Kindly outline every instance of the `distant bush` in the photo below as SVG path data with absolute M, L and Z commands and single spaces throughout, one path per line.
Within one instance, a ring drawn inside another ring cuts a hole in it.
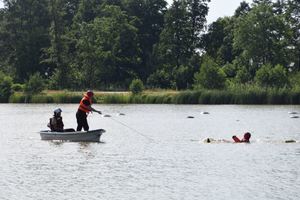
M 300 72 L 295 73 L 291 74 L 290 73 L 290 78 L 289 83 L 290 81 L 291 86 L 293 89 L 294 90 L 300 91 Z
M 194 74 L 195 81 L 194 88 L 198 88 L 213 89 L 221 89 L 225 87 L 225 75 L 223 71 L 220 68 L 212 59 L 207 57 L 202 64 L 200 68 L 200 71 Z
M 12 83 L 13 85 L 12 78 L 8 76 L 7 76 L 2 73 L 0 73 L 0 102 L 8 102 L 8 100 L 10 96 L 12 93 Z
M 10 96 L 9 99 L 9 103 L 26 103 L 27 100 L 28 102 L 28 99 L 25 94 L 18 92 L 16 92 Z
M 79 103 L 82 97 L 82 96 L 78 94 L 74 94 L 67 92 L 63 92 L 65 93 L 60 93 L 49 95 L 53 98 L 53 102 L 56 103 Z
M 38 94 L 38 93 L 42 92 L 45 88 L 45 81 L 39 73 L 35 73 L 29 77 L 29 79 L 25 84 L 24 92 L 28 95 Z
M 162 70 L 158 70 L 149 76 L 147 80 L 147 85 L 148 85 L 152 88 L 171 88 L 173 84 L 171 80 L 171 78 L 170 74 L 163 69 Z
M 240 67 L 242 68 L 238 70 L 236 75 L 235 77 L 235 81 L 240 84 L 244 84 L 250 82 L 252 78 L 250 72 L 244 67 Z
M 23 84 L 19 84 L 17 83 L 12 85 L 12 90 L 15 92 L 20 92 L 24 91 L 24 85 Z
M 134 95 L 142 93 L 143 89 L 144 91 L 144 86 L 142 81 L 139 79 L 134 79 L 131 83 L 129 88 L 133 95 L 134 93 Z
M 256 81 L 259 85 L 267 87 L 276 87 L 281 88 L 287 86 L 289 82 L 288 78 L 287 71 L 282 65 L 277 65 L 274 67 L 271 66 L 273 65 L 267 64 L 265 65 L 264 65 L 258 70 L 257 70 L 255 78 Z

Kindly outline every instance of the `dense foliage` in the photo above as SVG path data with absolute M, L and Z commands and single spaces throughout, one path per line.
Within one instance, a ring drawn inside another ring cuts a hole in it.
M 44 88 L 53 89 L 67 89 L 78 90 L 88 88 L 102 90 L 127 90 L 134 79 L 139 79 L 147 88 L 188 89 L 196 88 L 217 89 L 230 88 L 242 84 L 276 88 L 299 88 L 300 52 L 300 0 L 294 0 L 255 0 L 253 4 L 242 2 L 233 16 L 221 18 L 207 26 L 206 21 L 209 0 L 174 0 L 172 4 L 168 6 L 165 0 L 33 0 L 3 0 L 5 7 L 0 10 L 0 84 L 1 98 L 6 98 L 14 89 L 11 88 L 13 83 L 17 84 L 15 90 L 21 90 L 20 84 L 25 84 L 25 93 L 37 93 Z

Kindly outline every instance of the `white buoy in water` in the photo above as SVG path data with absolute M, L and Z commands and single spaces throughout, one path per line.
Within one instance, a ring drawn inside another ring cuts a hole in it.
M 299 118 L 299 116 L 290 116 L 290 118 Z
M 288 112 L 288 114 L 297 114 L 299 113 L 294 111 L 292 112 Z
M 209 112 L 201 112 L 201 114 L 209 114 Z

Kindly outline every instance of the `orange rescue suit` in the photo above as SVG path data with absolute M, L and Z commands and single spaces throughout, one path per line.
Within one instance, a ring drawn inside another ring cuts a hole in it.
M 82 102 L 86 100 L 89 101 L 90 105 L 92 105 L 92 100 L 89 96 L 85 95 L 83 95 L 85 96 L 81 99 L 80 104 L 78 109 L 86 113 L 92 112 L 91 111 L 88 106 L 87 106 Z

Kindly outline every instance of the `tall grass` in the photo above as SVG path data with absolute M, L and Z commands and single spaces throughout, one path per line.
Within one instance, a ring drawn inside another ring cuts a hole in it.
M 270 88 L 262 88 L 255 86 L 237 86 L 239 87 L 230 88 L 226 90 L 207 90 L 203 89 L 194 91 L 168 92 L 161 91 L 157 92 L 147 92 L 134 95 L 130 93 L 96 93 L 94 99 L 94 103 L 107 104 L 300 104 L 300 90 L 292 90 L 284 88 L 280 89 Z M 42 94 L 30 96 L 26 96 L 25 94 L 19 92 L 13 94 L 9 99 L 9 103 L 78 103 L 82 97 L 81 93 L 77 92 L 51 92 L 46 94 Z

